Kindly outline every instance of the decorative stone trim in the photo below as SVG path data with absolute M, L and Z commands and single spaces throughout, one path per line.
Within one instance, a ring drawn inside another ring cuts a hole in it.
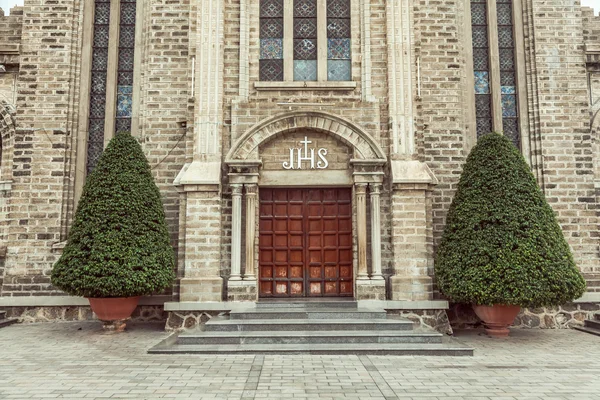
M 587 319 L 593 319 L 595 314 L 600 312 L 600 303 L 570 303 L 565 305 L 557 307 L 543 307 L 530 309 L 528 308 L 522 309 L 514 322 L 513 327 L 518 328 L 564 329 L 572 328 L 574 326 L 583 326 L 583 321 Z M 448 313 L 450 323 L 454 328 L 467 329 L 477 328 L 483 325 L 473 311 L 471 305 L 459 304 L 452 304 Z
M 260 144 L 269 140 L 279 134 L 304 129 L 309 129 L 329 133 L 347 145 L 355 149 L 357 157 L 362 159 L 386 161 L 385 153 L 373 137 L 356 125 L 340 117 L 324 112 L 293 111 L 269 118 L 254 126 L 233 145 L 226 158 L 226 163 L 237 160 L 245 160 L 252 157 Z
M 342 81 L 338 82 L 334 81 L 312 82 L 265 82 L 255 82 L 254 85 L 255 89 L 259 91 L 270 91 L 293 90 L 297 90 L 302 91 L 302 90 L 345 91 L 351 91 L 355 89 L 357 85 L 356 82 L 350 81 Z

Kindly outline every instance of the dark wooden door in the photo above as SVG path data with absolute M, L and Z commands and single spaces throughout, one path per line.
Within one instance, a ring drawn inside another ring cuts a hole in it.
M 353 295 L 352 221 L 351 188 L 333 189 L 272 189 L 260 188 L 260 237 L 259 265 L 260 297 L 333 297 Z

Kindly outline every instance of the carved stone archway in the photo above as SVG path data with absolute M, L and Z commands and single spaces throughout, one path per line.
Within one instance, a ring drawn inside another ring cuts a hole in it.
M 333 114 L 322 112 L 295 111 L 278 115 L 264 120 L 250 129 L 236 141 L 227 155 L 225 162 L 231 165 L 245 160 L 256 159 L 258 146 L 277 135 L 302 129 L 308 129 L 320 132 L 324 132 L 335 137 L 355 150 L 355 158 L 363 160 L 378 160 L 385 163 L 387 159 L 384 152 L 377 142 L 364 130 L 351 122 Z
M 249 300 L 256 296 L 257 281 L 256 272 L 256 250 L 254 245 L 246 245 L 246 262 L 245 271 L 241 269 L 242 219 L 242 201 L 245 193 L 246 199 L 246 226 L 252 228 L 246 229 L 245 243 L 255 243 L 257 231 L 255 221 L 257 206 L 257 190 L 261 174 L 259 148 L 263 144 L 283 134 L 303 130 L 326 133 L 352 149 L 354 158 L 350 160 L 351 176 L 349 184 L 353 184 L 354 190 L 357 254 L 356 299 L 369 298 L 385 299 L 385 282 L 382 275 L 381 254 L 380 197 L 384 173 L 383 169 L 387 162 L 386 155 L 375 139 L 362 128 L 343 118 L 330 113 L 320 112 L 294 111 L 265 119 L 250 129 L 236 141 L 227 155 L 225 161 L 229 169 L 229 182 L 232 188 L 232 254 L 231 275 L 228 285 L 228 297 L 237 300 Z M 371 213 L 371 238 L 369 247 L 367 237 L 367 197 L 370 197 Z M 368 246 L 371 252 L 371 271 L 367 266 L 367 256 Z
M 15 132 L 15 119 L 16 111 L 13 105 L 12 105 L 5 100 L 0 100 L 0 182 L 9 181 L 12 177 L 12 157 Z

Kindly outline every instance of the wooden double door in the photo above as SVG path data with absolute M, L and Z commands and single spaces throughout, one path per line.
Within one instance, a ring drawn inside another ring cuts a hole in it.
M 316 189 L 296 189 L 260 188 L 259 250 L 259 277 L 260 297 L 353 297 L 352 207 L 352 194 L 350 188 Z

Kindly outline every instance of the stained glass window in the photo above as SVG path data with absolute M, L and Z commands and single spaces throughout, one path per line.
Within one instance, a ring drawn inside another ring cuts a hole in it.
M 259 76 L 261 81 L 344 81 L 351 80 L 351 35 L 350 0 L 260 0 L 260 41 Z
M 497 0 L 498 39 L 499 47 L 500 69 L 502 108 L 503 133 L 520 149 L 520 136 L 518 118 L 518 104 L 516 78 L 515 57 L 515 47 L 513 35 L 513 19 L 512 0 Z
M 294 0 L 294 17 L 293 21 L 294 27 L 294 66 L 294 81 L 316 81 L 318 77 L 317 74 L 317 66 L 318 50 L 317 33 L 318 29 L 317 22 L 317 0 Z
M 118 68 L 117 89 L 116 123 L 115 132 L 125 131 L 130 132 L 131 128 L 134 65 L 136 18 L 136 0 L 121 0 L 119 39 Z
M 487 6 L 486 0 L 471 0 L 471 7 L 472 38 L 473 48 L 473 56 L 475 91 L 476 116 L 477 132 L 477 137 L 493 131 L 492 121 L 491 92 L 490 85 L 490 78 L 489 55 L 488 32 Z
M 328 49 L 328 63 L 327 72 L 329 81 L 346 81 L 351 80 L 351 45 L 350 0 L 327 0 L 327 27 Z
M 107 71 L 108 61 L 109 34 L 110 18 L 110 0 L 95 0 L 95 8 L 93 40 L 91 82 L 90 97 L 89 123 L 88 130 L 89 130 L 87 156 L 87 168 L 88 174 L 95 167 L 104 147 L 104 135 L 106 104 Z
M 260 7 L 260 58 L 259 62 L 260 76 L 260 81 L 283 81 L 284 77 L 283 56 L 283 39 L 284 35 L 283 20 L 284 14 L 283 0 L 261 0 Z

